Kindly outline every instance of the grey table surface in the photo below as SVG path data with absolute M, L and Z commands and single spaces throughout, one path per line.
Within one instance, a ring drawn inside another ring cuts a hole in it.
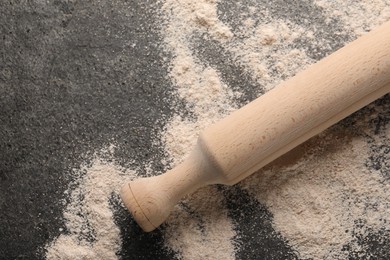
M 66 173 L 90 158 L 91 154 L 114 141 L 117 145 L 116 158 L 125 167 L 142 165 L 143 161 L 155 161 L 154 170 L 162 169 L 159 159 L 164 157 L 164 151 L 152 139 L 174 113 L 169 103 L 178 101 L 171 84 L 166 77 L 168 69 L 161 57 L 161 49 L 155 43 L 161 41 L 161 37 L 153 26 L 157 22 L 150 7 L 150 1 L 22 1 L 11 0 L 0 2 L 0 259 L 42 259 L 45 253 L 43 246 L 60 234 L 60 228 L 65 228 L 62 214 L 64 206 L 61 201 L 71 179 Z M 258 203 L 242 190 L 240 197 L 234 199 L 228 207 L 232 218 L 237 220 L 237 226 L 243 245 L 236 255 L 237 259 L 296 259 L 297 255 L 281 237 L 276 235 L 271 224 L 271 215 L 264 206 L 250 207 Z M 163 229 L 150 233 L 143 233 L 124 209 L 116 206 L 115 215 L 124 242 L 118 256 L 124 259 L 171 259 L 176 257 L 163 246 Z M 337 24 L 326 24 L 310 1 L 292 1 L 287 4 L 282 1 L 259 1 L 259 4 L 267 5 L 274 14 L 323 28 L 324 36 L 330 42 L 329 49 L 322 50 L 310 45 L 308 51 L 315 59 L 319 59 L 342 46 L 349 38 L 348 33 L 335 34 Z M 240 68 L 233 65 L 227 65 L 219 47 L 211 42 L 202 42 L 198 48 L 203 48 L 203 58 L 215 64 L 225 77 L 225 81 L 232 87 L 243 81 L 248 87 L 244 92 L 241 102 L 254 99 L 256 95 L 251 80 L 239 78 Z M 367 240 L 367 256 L 361 259 L 390 259 L 390 236 L 380 245 L 374 236 Z M 254 219 L 238 217 L 237 205 L 247 205 L 248 212 L 256 209 L 258 218 Z M 240 11 L 233 8 L 233 1 L 227 1 L 219 8 L 229 17 Z M 120 15 L 121 6 L 131 6 L 128 16 Z M 378 102 L 388 104 L 390 98 L 386 97 Z M 350 259 L 360 258 L 351 254 Z M 225 193 L 228 198 L 233 194 Z

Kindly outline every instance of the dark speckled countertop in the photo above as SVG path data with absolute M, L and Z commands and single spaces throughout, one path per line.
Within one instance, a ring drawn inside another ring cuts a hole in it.
M 92 153 L 115 141 L 116 145 L 115 157 L 125 167 L 142 165 L 143 161 L 155 161 L 154 169 L 163 169 L 159 163 L 165 152 L 154 138 L 177 109 L 185 109 L 184 103 L 180 108 L 180 103 L 167 76 L 167 64 L 162 60 L 161 40 L 156 24 L 158 24 L 148 1 L 67 1 L 63 0 L 43 1 L 25 1 L 9 0 L 0 2 L 0 259 L 41 259 L 45 256 L 43 246 L 58 236 L 63 225 L 64 192 L 71 180 L 67 172 L 89 160 Z M 259 204 L 243 191 L 241 196 L 228 205 L 231 217 L 236 220 L 243 246 L 237 254 L 237 259 L 296 259 L 296 255 L 286 243 L 272 232 L 271 216 L 265 207 Z M 317 60 L 342 46 L 351 37 L 334 23 L 325 23 L 322 14 L 308 1 L 261 1 L 277 17 L 285 17 L 310 26 L 322 27 L 323 38 L 328 42 L 327 49 L 321 49 L 305 42 L 296 42 L 307 47 L 308 55 Z M 124 259 L 171 259 L 176 257 L 163 246 L 163 229 L 148 234 L 140 231 L 126 211 L 118 208 L 115 213 L 123 241 L 122 250 L 117 254 Z M 243 80 L 248 88 L 243 91 L 242 102 L 254 99 L 257 94 L 250 79 L 239 78 L 242 67 L 224 63 L 225 54 L 219 46 L 211 41 L 194 42 L 195 48 L 202 48 L 201 57 L 221 71 L 221 77 L 233 87 Z M 389 238 L 379 247 L 375 246 L 375 239 L 367 242 L 369 250 L 362 259 L 390 259 L 390 242 Z M 234 1 L 226 1 L 219 6 L 225 20 L 235 15 Z M 256 210 L 256 219 L 242 218 L 235 204 L 246 205 L 248 211 Z M 119 11 L 125 6 L 132 6 L 126 16 Z M 377 103 L 388 105 L 389 99 L 388 95 Z M 254 232 L 253 223 L 257 225 L 259 232 Z M 382 121 L 389 124 L 390 116 Z M 226 193 L 227 199 L 232 194 Z M 352 255 L 351 259 L 360 258 Z

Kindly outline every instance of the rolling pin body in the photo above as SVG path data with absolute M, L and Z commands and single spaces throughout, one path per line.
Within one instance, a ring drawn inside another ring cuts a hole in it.
M 141 227 L 146 231 L 152 231 L 164 221 L 175 204 L 184 196 L 205 185 L 218 183 L 232 185 L 238 182 L 285 153 L 349 115 L 380 97 L 390 92 L 390 21 L 384 25 L 342 48 L 326 58 L 318 62 L 277 87 L 208 128 L 200 134 L 196 147 L 191 154 L 182 164 L 160 176 L 138 179 L 127 184 L 122 189 L 121 194 L 123 201 Z

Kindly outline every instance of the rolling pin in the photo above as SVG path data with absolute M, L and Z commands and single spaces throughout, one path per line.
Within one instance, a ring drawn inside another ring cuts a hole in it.
M 342 48 L 261 96 L 203 131 L 199 136 L 197 143 L 192 152 L 181 164 L 161 175 L 147 178 L 139 178 L 124 185 L 121 190 L 121 197 L 124 203 L 143 230 L 147 232 L 151 231 L 163 223 L 174 206 L 184 196 L 193 192 L 203 186 L 213 184 L 233 185 L 310 138 L 375 100 L 390 92 L 390 21 Z

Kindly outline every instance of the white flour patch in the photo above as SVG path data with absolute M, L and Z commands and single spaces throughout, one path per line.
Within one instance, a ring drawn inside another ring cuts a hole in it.
M 117 195 L 121 186 L 128 180 L 136 177 L 135 171 L 125 170 L 114 163 L 105 161 L 96 157 L 90 166 L 84 166 L 79 172 L 79 177 L 75 178 L 76 188 L 70 191 L 70 202 L 64 211 L 64 216 L 67 232 L 62 234 L 46 247 L 47 250 L 46 259 L 54 259 L 72 260 L 79 259 L 117 259 L 116 253 L 120 250 L 121 246 L 120 231 L 114 222 L 113 213 L 109 201 L 112 195 Z
M 292 46 L 293 41 L 301 37 L 312 37 L 313 32 L 304 28 L 299 25 L 281 20 L 277 20 L 271 23 L 264 24 L 260 23 L 256 25 L 250 17 L 244 21 L 243 25 L 240 29 L 241 34 L 240 37 L 235 38 L 229 42 L 225 43 L 225 47 L 233 54 L 237 63 L 245 67 L 252 77 L 258 82 L 259 86 L 263 86 L 267 92 L 282 81 L 282 77 L 288 78 L 296 74 L 297 71 L 304 69 L 305 66 L 314 62 L 306 56 L 305 52 Z
M 384 227 L 390 220 L 389 212 L 390 208 L 390 183 L 385 182 L 379 174 L 368 171 L 364 163 L 369 157 L 369 150 L 365 140 L 360 137 L 351 137 L 353 133 L 343 133 L 339 131 L 320 135 L 289 154 L 297 159 L 289 162 L 287 158 L 281 159 L 265 169 L 243 181 L 241 185 L 250 191 L 258 200 L 269 208 L 274 217 L 273 223 L 275 228 L 284 236 L 303 259 L 311 258 L 316 259 L 343 259 L 348 258 L 349 251 L 342 250 L 344 245 L 352 243 L 352 249 L 356 251 L 360 250 L 359 245 L 353 242 L 353 234 L 356 230 L 356 223 L 361 222 L 365 223 L 365 228 L 358 231 L 366 234 Z

